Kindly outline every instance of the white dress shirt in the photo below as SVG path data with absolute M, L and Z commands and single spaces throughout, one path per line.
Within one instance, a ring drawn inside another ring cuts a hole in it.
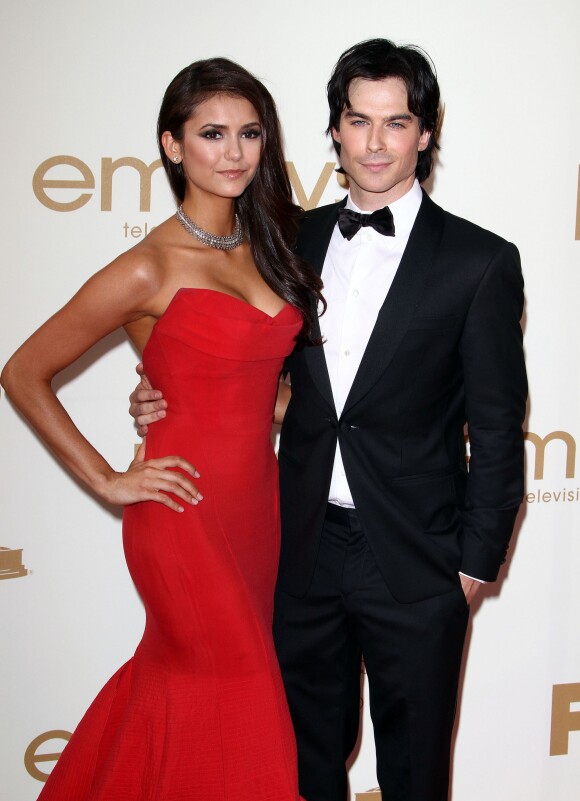
M 336 224 L 333 232 L 322 270 L 323 292 L 328 305 L 326 313 L 320 318 L 321 331 L 324 338 L 324 349 L 336 411 L 340 416 L 378 316 L 397 271 L 422 201 L 422 194 L 419 184 L 416 180 L 410 191 L 390 206 L 395 226 L 395 237 L 383 236 L 370 227 L 361 228 L 350 241 L 345 239 Z M 354 507 L 343 464 L 339 445 L 337 445 L 329 496 L 330 503 L 347 507 Z M 360 212 L 349 195 L 346 207 Z

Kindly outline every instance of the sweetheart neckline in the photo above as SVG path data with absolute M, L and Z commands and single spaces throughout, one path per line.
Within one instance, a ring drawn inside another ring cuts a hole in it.
M 228 293 L 210 288 L 198 287 L 181 287 L 175 293 L 169 302 L 165 310 L 156 321 L 152 328 L 148 338 L 141 352 L 141 361 L 144 358 L 148 345 L 159 322 L 165 317 L 179 295 L 183 293 L 195 293 L 203 292 L 210 293 L 228 298 L 253 310 L 265 317 L 272 323 L 288 308 L 293 308 L 288 302 L 273 316 L 244 300 Z
M 167 311 L 177 296 L 183 292 L 206 292 L 211 293 L 229 298 L 250 308 L 265 316 L 271 320 L 275 320 L 289 305 L 287 302 L 275 315 L 271 315 L 254 305 L 238 297 L 223 291 L 210 288 L 200 287 L 181 287 L 176 292 L 166 308 L 162 316 L 166 314 Z

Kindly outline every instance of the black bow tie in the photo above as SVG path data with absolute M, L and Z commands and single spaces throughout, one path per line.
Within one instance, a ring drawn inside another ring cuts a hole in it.
M 361 227 L 369 226 L 382 235 L 391 236 L 395 236 L 395 229 L 392 212 L 387 206 L 370 214 L 363 214 L 347 208 L 340 209 L 338 213 L 338 226 L 344 238 L 351 240 Z

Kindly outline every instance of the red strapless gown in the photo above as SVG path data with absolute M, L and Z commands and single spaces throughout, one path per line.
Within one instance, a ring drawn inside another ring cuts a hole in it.
M 193 462 L 201 476 L 197 482 L 205 500 L 181 514 L 149 501 L 126 507 L 124 518 L 124 543 L 127 563 L 146 610 L 146 630 L 133 658 L 110 679 L 82 719 L 41 794 L 42 801 L 298 801 L 297 773 L 294 737 L 271 635 L 274 590 L 279 551 L 278 474 L 270 434 L 279 373 L 302 322 L 298 311 L 287 304 L 274 318 L 231 296 L 211 290 L 181 289 L 156 325 L 144 353 L 145 369 L 154 386 L 162 390 L 170 408 L 167 418 L 151 427 L 147 440 L 147 458 L 177 454 Z

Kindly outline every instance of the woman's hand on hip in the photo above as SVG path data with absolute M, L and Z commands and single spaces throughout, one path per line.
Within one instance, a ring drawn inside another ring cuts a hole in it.
M 108 502 L 117 505 L 127 505 L 144 501 L 151 501 L 160 503 L 177 512 L 183 512 L 185 507 L 170 497 L 169 492 L 188 505 L 197 505 L 204 497 L 184 472 L 195 478 L 199 478 L 199 473 L 191 463 L 179 456 L 169 456 L 153 459 L 145 460 L 145 442 L 139 448 L 133 461 L 126 472 L 113 472 L 106 478 L 105 485 L 97 491 Z

